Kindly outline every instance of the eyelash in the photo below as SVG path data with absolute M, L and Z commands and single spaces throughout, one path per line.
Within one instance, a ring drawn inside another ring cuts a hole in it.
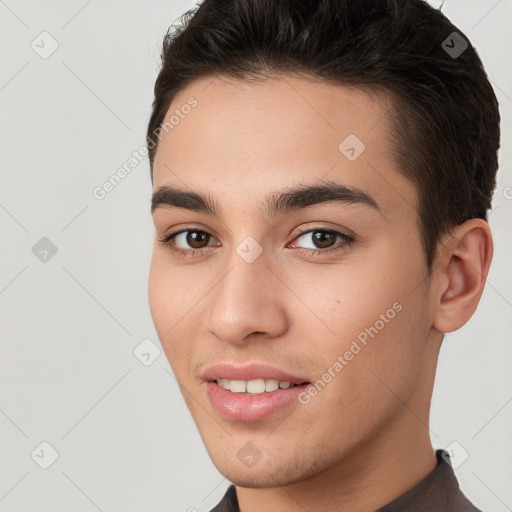
M 315 228 L 311 228 L 296 235 L 294 240 L 306 234 L 313 232 L 318 232 L 327 233 L 340 236 L 344 242 L 340 245 L 327 249 L 298 249 L 311 256 L 315 256 L 320 254 L 324 255 L 341 250 L 346 246 L 350 246 L 356 239 L 339 231 L 317 227 Z M 172 253 L 184 258 L 189 257 L 195 257 L 201 255 L 198 253 L 204 253 L 204 249 L 193 249 L 187 250 L 176 248 L 174 245 L 174 238 L 178 235 L 185 232 L 196 232 L 206 234 L 211 236 L 207 231 L 189 227 L 179 231 L 165 235 L 157 239 L 160 243 L 169 248 Z

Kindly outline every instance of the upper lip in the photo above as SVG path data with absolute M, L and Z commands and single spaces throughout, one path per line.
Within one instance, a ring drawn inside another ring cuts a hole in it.
M 280 382 L 289 382 L 297 384 L 308 382 L 308 380 L 268 365 L 259 363 L 255 363 L 247 364 L 242 366 L 227 362 L 223 362 L 208 367 L 202 374 L 202 378 L 207 381 L 213 381 L 218 379 L 241 380 L 246 381 L 260 379 L 274 379 Z

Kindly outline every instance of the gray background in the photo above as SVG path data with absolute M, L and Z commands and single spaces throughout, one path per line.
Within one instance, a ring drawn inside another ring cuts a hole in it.
M 216 504 L 229 484 L 212 465 L 181 396 L 154 329 L 147 301 L 147 280 L 153 232 L 149 208 L 151 187 L 146 157 L 102 200 L 95 199 L 91 191 L 101 185 L 143 145 L 165 28 L 195 3 L 191 1 L 0 0 L 0 249 L 0 510 L 4 512 L 38 511 L 207 511 Z M 442 10 L 467 34 L 481 55 L 501 105 L 503 138 L 498 184 L 490 220 L 495 242 L 494 260 L 479 309 L 466 326 L 444 338 L 432 406 L 431 429 L 433 446 L 453 449 L 457 477 L 466 496 L 487 512 L 512 511 L 512 390 L 511 381 L 512 273 L 511 269 L 512 171 L 512 81 L 509 28 L 512 22 L 512 0 L 447 0 Z M 49 50 L 54 39 L 59 48 L 46 59 L 40 53 Z M 52 462 L 52 448 L 59 456 L 46 470 L 41 467 Z M 46 236 L 58 250 L 51 253 Z

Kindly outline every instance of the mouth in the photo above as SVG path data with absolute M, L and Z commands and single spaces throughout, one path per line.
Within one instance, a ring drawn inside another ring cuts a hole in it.
M 233 362 L 224 362 L 208 367 L 201 375 L 207 399 L 216 411 L 226 419 L 245 422 L 265 420 L 277 414 L 283 414 L 300 404 L 300 396 L 310 384 L 308 380 L 283 370 L 276 366 L 270 366 L 264 363 L 254 362 L 241 366 Z
M 220 378 L 213 381 L 217 383 L 220 387 L 233 393 L 241 393 L 254 395 L 274 392 L 281 389 L 284 390 L 310 383 L 307 381 L 296 382 L 288 381 L 280 381 L 276 379 L 265 379 L 243 380 L 233 380 L 225 378 Z

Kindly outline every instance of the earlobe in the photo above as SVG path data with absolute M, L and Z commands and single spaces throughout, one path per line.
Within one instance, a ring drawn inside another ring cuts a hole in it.
M 441 243 L 436 272 L 443 283 L 436 298 L 436 309 L 433 327 L 442 333 L 453 332 L 466 324 L 474 313 L 481 298 L 492 259 L 493 249 L 492 235 L 488 223 L 481 219 L 472 219 L 456 227 Z

